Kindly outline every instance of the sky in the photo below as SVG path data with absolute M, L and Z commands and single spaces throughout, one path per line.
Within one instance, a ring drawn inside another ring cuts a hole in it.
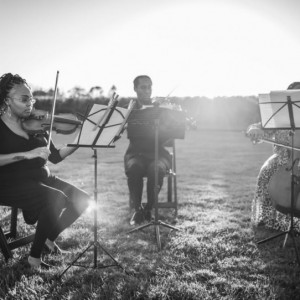
M 208 97 L 225 96 L 245 96 L 286 89 L 291 82 L 300 81 L 300 0 L 80 0 L 0 0 L 0 31 L 1 35 L 0 50 L 0 73 L 16 73 L 27 79 L 34 89 L 40 88 L 45 89 L 54 88 L 56 72 L 60 71 L 58 85 L 60 90 L 66 92 L 76 86 L 89 90 L 92 86 L 101 86 L 106 94 L 112 85 L 116 86 L 118 95 L 125 97 L 134 97 L 132 80 L 138 75 L 146 74 L 151 76 L 153 83 L 153 96 L 204 96 Z

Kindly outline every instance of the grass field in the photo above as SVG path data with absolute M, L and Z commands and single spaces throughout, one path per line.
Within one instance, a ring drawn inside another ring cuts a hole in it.
M 262 163 L 271 154 L 271 146 L 264 144 L 254 146 L 241 132 L 208 131 L 187 131 L 185 139 L 176 141 L 179 210 L 177 218 L 173 217 L 172 210 L 159 210 L 160 219 L 179 228 L 180 232 L 161 227 L 162 252 L 157 251 L 154 228 L 150 227 L 132 234 L 127 233 L 130 229 L 127 185 L 123 167 L 123 155 L 128 142 L 124 135 L 116 144 L 116 148 L 98 150 L 98 240 L 126 270 L 130 275 L 125 274 L 121 268 L 113 267 L 102 269 L 71 267 L 59 282 L 57 278 L 70 262 L 93 241 L 93 211 L 88 211 L 70 228 L 65 231 L 57 241 L 60 246 L 73 253 L 62 257 L 53 255 L 44 256 L 45 261 L 56 266 L 48 271 L 33 272 L 27 267 L 26 262 L 29 246 L 23 247 L 14 251 L 14 258 L 7 263 L 0 255 L 0 299 L 184 299 L 300 299 L 300 275 L 291 241 L 289 240 L 285 249 L 281 248 L 283 237 L 259 246 L 255 242 L 275 233 L 262 228 L 253 229 L 250 222 L 250 210 L 257 174 Z M 91 149 L 80 149 L 62 163 L 51 167 L 54 173 L 88 191 L 93 199 L 94 183 L 94 162 Z M 80 263 L 93 265 L 93 252 L 89 251 L 81 258 Z M 98 255 L 99 262 L 106 264 L 112 261 L 100 248 Z M 32 227 L 24 225 L 20 215 L 19 231 L 29 231 Z M 166 197 L 165 187 L 159 195 L 160 201 Z M 2 207 L 2 214 L 4 221 L 7 213 Z

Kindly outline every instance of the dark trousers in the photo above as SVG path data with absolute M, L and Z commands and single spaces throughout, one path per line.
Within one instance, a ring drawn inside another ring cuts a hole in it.
M 147 202 L 146 209 L 152 209 L 154 204 L 155 198 L 155 165 L 154 160 L 149 158 L 137 155 L 133 157 L 125 157 L 125 172 L 127 176 L 127 179 L 130 196 L 130 200 L 134 205 L 135 210 L 139 210 L 141 206 L 143 187 L 143 178 L 147 176 Z M 159 157 L 158 162 L 158 191 L 160 190 L 163 184 L 163 179 L 167 172 L 170 167 L 169 160 L 163 157 Z
M 30 255 L 39 259 L 44 245 L 47 238 L 54 241 L 62 231 L 72 224 L 84 211 L 88 205 L 88 194 L 82 190 L 65 181 L 60 179 L 55 176 L 50 176 L 42 182 L 38 182 L 33 180 L 24 180 L 15 185 L 14 189 L 5 190 L 5 202 L 0 201 L 5 205 L 19 208 L 23 210 L 24 218 L 28 223 L 33 224 L 37 221 L 35 236 L 31 249 Z

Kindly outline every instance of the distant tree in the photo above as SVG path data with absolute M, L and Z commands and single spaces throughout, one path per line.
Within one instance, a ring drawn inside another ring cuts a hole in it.
M 50 88 L 47 93 L 49 97 L 50 95 L 52 97 L 54 94 L 54 89 Z
M 76 86 L 74 87 L 68 91 L 69 97 L 69 98 L 78 99 L 85 99 L 89 96 L 88 95 L 85 90 L 85 89 L 78 86 Z
M 105 97 L 103 95 L 103 89 L 99 86 L 96 86 L 92 87 L 89 91 L 89 96 L 92 98 L 101 98 Z
M 42 90 L 34 90 L 36 91 L 32 91 L 34 92 L 32 93 L 34 97 L 38 98 L 39 97 L 43 97 L 48 96 L 48 93 L 46 91 Z
M 108 92 L 108 98 L 111 98 L 113 94 L 117 91 L 117 89 L 115 85 L 112 85 L 112 86 Z
M 53 99 L 54 94 L 54 90 L 52 88 L 48 90 L 39 89 L 34 91 L 33 90 L 33 95 L 36 99 L 40 100 L 44 100 Z M 58 89 L 57 90 L 57 99 L 59 99 L 61 100 L 65 98 L 63 93 Z

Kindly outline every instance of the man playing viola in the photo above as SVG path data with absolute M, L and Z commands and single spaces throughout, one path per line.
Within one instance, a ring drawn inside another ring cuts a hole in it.
M 139 224 L 145 220 L 150 221 L 151 219 L 151 213 L 154 203 L 155 195 L 154 191 L 155 183 L 155 144 L 153 138 L 145 137 L 132 137 L 124 158 L 125 172 L 126 173 L 130 197 L 130 202 L 133 203 L 135 211 L 130 221 L 131 225 Z M 146 106 L 152 105 L 151 97 L 152 91 L 152 81 L 150 77 L 146 75 L 142 75 L 134 78 L 134 90 L 137 96 L 136 109 L 142 109 Z M 161 141 L 158 146 L 159 150 L 158 161 L 158 179 L 159 191 L 162 186 L 163 179 L 171 165 L 171 157 L 168 151 L 163 147 L 163 143 Z M 142 193 L 143 189 L 143 177 L 147 177 L 147 203 L 145 207 L 141 206 Z

